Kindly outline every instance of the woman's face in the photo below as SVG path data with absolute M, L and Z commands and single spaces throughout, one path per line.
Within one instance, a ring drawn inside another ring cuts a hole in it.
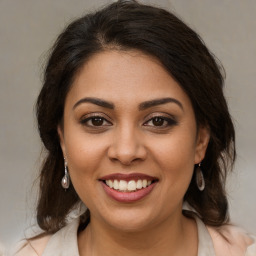
M 184 195 L 190 183 L 195 165 L 203 159 L 209 138 L 208 130 L 201 128 L 197 130 L 195 118 L 190 100 L 178 84 L 161 65 L 157 60 L 138 51 L 106 51 L 93 56 L 83 67 L 77 75 L 65 101 L 63 129 L 58 128 L 63 154 L 67 161 L 72 182 L 78 195 L 90 210 L 92 220 L 123 230 L 141 230 L 152 227 L 170 219 L 181 216 L 181 211 Z

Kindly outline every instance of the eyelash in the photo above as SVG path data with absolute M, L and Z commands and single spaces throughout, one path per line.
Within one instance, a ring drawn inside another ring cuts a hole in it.
M 176 122 L 175 118 L 171 118 L 159 115 L 158 115 L 151 117 L 149 120 L 143 123 L 143 126 L 146 126 L 158 129 L 163 129 L 168 127 L 177 125 L 177 120 Z M 110 126 L 113 124 L 105 118 L 100 115 L 97 114 L 86 118 L 82 118 L 80 121 L 81 124 L 90 128 L 94 128 L 98 129 L 102 128 L 106 126 Z M 148 123 L 153 122 L 158 120 L 156 119 L 160 119 L 157 121 L 161 121 L 165 124 L 164 125 L 157 126 L 159 125 L 148 125 Z M 94 125 L 93 126 L 92 121 L 98 119 L 104 124 L 98 125 Z M 92 124 L 87 124 L 90 122 Z M 103 123 L 107 123 L 107 125 L 105 124 Z
M 109 124 L 106 126 L 110 126 L 113 124 L 110 122 L 105 118 L 100 115 L 95 115 L 88 117 L 83 119 L 83 117 L 80 122 L 82 125 L 86 125 L 85 126 L 94 128 L 95 127 L 101 128 L 102 126 L 103 125 L 96 126 L 98 125 L 91 125 L 93 124 L 88 125 L 88 122 L 92 122 L 93 120 L 98 119 L 103 120 L 101 121 L 106 122 Z
M 151 127 L 158 128 L 166 128 L 168 127 L 177 125 L 177 121 L 173 118 L 171 118 L 163 116 L 158 115 L 156 116 L 151 117 L 148 121 L 144 123 L 144 126 L 151 126 L 151 125 L 147 125 L 146 123 L 157 121 L 157 119 L 159 119 L 165 123 L 165 125 L 158 126 L 156 125 L 152 125 L 153 126 Z

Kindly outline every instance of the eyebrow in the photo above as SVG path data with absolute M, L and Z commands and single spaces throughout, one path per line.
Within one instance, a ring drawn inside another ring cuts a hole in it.
M 184 110 L 183 107 L 182 103 L 176 99 L 167 97 L 168 98 L 153 99 L 155 100 L 146 101 L 140 104 L 139 105 L 139 110 L 143 110 L 156 106 L 168 103 L 174 103 L 178 105 L 182 110 Z
M 83 98 L 76 103 L 75 104 L 73 107 L 74 110 L 78 105 L 79 105 L 83 103 L 90 103 L 106 108 L 110 109 L 114 109 L 114 104 L 101 99 L 89 97 L 85 97 L 87 98 Z
M 174 103 L 178 105 L 184 111 L 182 103 L 176 99 L 168 97 L 167 98 L 163 98 L 146 101 L 139 104 L 139 109 L 140 111 L 156 106 L 168 103 Z M 115 107 L 113 103 L 97 98 L 91 97 L 87 97 L 83 98 L 74 104 L 73 109 L 74 109 L 79 105 L 83 103 L 90 103 L 106 108 L 110 109 L 114 109 Z

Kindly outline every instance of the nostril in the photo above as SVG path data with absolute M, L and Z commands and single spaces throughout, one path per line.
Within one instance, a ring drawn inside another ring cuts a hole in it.
M 140 161 L 145 159 L 147 154 L 146 150 L 142 144 L 141 144 L 139 139 L 135 139 L 134 137 L 129 140 L 128 139 L 129 135 L 124 138 L 115 138 L 115 140 L 110 146 L 107 153 L 109 158 L 113 161 L 118 161 L 127 166 L 133 163 L 134 162 Z
M 125 166 L 129 166 L 135 162 L 142 161 L 142 159 L 137 157 L 136 158 L 132 156 L 126 155 L 120 155 L 113 157 L 109 157 L 111 161 L 116 162 L 118 161 L 119 162 L 123 165 Z

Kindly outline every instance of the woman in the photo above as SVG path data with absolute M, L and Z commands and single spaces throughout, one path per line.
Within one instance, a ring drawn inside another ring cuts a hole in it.
M 41 171 L 40 182 L 40 192 L 37 209 L 37 223 L 44 232 L 36 237 L 26 240 L 17 255 L 149 255 L 256 255 L 255 241 L 252 236 L 229 224 L 228 205 L 225 190 L 225 178 L 235 159 L 235 132 L 223 93 L 223 79 L 220 68 L 197 34 L 171 13 L 164 10 L 130 1 L 118 1 L 95 13 L 87 15 L 69 25 L 55 43 L 45 71 L 44 84 L 37 101 L 37 113 L 39 132 L 47 152 Z

